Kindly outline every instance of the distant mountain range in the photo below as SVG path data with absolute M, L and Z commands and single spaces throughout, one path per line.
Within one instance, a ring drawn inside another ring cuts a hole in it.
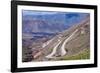
M 44 14 L 41 12 L 43 14 L 40 14 L 35 11 L 36 12 L 33 11 L 34 14 L 33 15 L 31 11 L 31 14 L 29 10 L 29 12 L 24 14 L 24 10 L 23 12 L 22 27 L 22 32 L 24 33 L 28 33 L 37 32 L 38 34 L 38 32 L 53 33 L 58 33 L 63 31 L 67 29 L 73 25 L 80 22 L 81 21 L 86 18 L 87 15 L 90 15 L 86 13 L 60 13 L 62 12 L 54 13 L 54 15 L 51 11 L 52 14 L 50 14 L 50 11 L 48 14 Z

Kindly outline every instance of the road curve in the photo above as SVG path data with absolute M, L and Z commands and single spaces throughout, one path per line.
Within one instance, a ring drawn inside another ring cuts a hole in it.
M 65 49 L 65 46 L 68 41 L 70 41 L 78 30 L 78 29 L 74 31 L 63 43 L 60 49 L 61 49 L 60 53 L 61 51 L 61 56 L 63 56 L 67 53 Z M 58 44 L 54 47 L 52 52 L 48 55 L 47 54 L 46 58 L 55 58 L 53 56 L 56 54 L 58 47 L 62 42 L 61 40 L 58 40 Z
M 75 34 L 78 30 L 77 28 L 68 38 L 64 41 L 61 47 L 61 56 L 64 56 L 66 53 L 65 46 L 68 41 L 70 41 Z
M 47 58 L 53 58 L 53 57 L 56 53 L 58 47 L 61 43 L 61 40 L 57 40 L 60 42 L 53 48 L 53 50 L 50 54 L 45 57 Z

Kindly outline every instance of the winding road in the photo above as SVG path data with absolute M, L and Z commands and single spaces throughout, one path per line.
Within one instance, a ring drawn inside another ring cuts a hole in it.
M 47 58 L 53 58 L 53 57 L 56 52 L 58 47 L 61 43 L 61 42 L 62 41 L 58 40 L 59 41 L 57 45 L 55 46 L 53 50 L 50 54 L 45 57 Z
M 61 49 L 60 53 L 61 51 L 61 56 L 62 56 L 66 55 L 67 51 L 66 53 L 65 47 L 66 43 L 70 41 L 78 30 L 77 28 L 67 39 L 66 38 L 62 45 L 60 49 Z M 53 49 L 53 50 L 50 54 L 45 57 L 47 58 L 55 58 L 54 55 L 56 54 L 58 47 L 62 42 L 59 38 L 58 42 Z M 51 42 L 51 41 L 50 40 L 50 42 Z
M 70 41 L 78 30 L 75 30 L 63 43 L 61 47 L 61 56 L 63 56 L 67 53 L 65 49 L 65 47 L 66 43 Z

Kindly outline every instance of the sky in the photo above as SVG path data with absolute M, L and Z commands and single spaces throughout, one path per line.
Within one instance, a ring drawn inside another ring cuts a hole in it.
M 40 11 L 28 10 L 22 10 L 23 16 L 26 15 L 46 15 L 59 14 L 71 14 L 72 13 L 72 15 L 74 15 L 77 14 L 75 15 L 80 14 L 88 14 L 86 13 L 80 13 L 72 12 L 61 12 L 49 11 Z

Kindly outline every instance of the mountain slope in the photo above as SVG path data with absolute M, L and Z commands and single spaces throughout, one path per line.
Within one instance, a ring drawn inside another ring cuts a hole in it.
M 29 59 L 29 55 L 28 53 L 29 62 L 30 60 L 33 61 L 48 61 L 52 60 L 50 61 L 58 60 L 56 61 L 61 60 L 73 60 L 88 59 L 90 58 L 90 20 L 88 16 L 87 19 L 86 19 L 82 21 L 78 24 L 75 24 L 71 27 L 67 29 L 62 32 L 59 32 L 61 33 L 54 35 L 56 36 L 50 37 L 49 35 L 45 37 L 49 37 L 48 39 L 46 38 L 37 38 L 37 40 L 32 39 L 28 38 L 27 37 L 27 36 L 30 37 L 27 35 L 22 36 L 24 37 L 23 40 L 26 41 L 28 40 L 31 44 L 30 43 L 27 47 L 27 44 L 28 42 L 25 43 L 25 48 L 26 46 L 27 50 L 30 50 L 29 53 L 31 50 L 30 57 Z M 37 34 L 36 38 L 39 35 L 39 36 L 44 34 L 40 34 L 35 33 L 35 35 Z M 27 61 L 23 56 L 23 62 L 26 61 Z M 24 53 L 28 51 L 26 51 L 22 53 L 25 54 L 27 53 Z M 24 47 L 23 50 L 25 50 Z M 34 36 L 29 36 L 32 37 Z M 37 22 L 36 23 L 37 25 Z
M 46 49 L 43 52 L 44 53 L 44 57 L 46 57 L 47 59 L 50 59 L 50 60 L 62 60 L 62 59 L 65 60 L 65 59 L 75 59 L 75 57 L 72 57 L 72 56 L 79 56 L 81 54 L 81 55 L 84 55 L 83 58 L 81 57 L 81 59 L 85 59 L 84 56 L 86 57 L 86 60 L 88 58 L 89 60 L 90 52 L 89 51 L 90 51 L 90 19 L 88 18 L 79 24 L 72 26 L 71 28 L 68 29 L 69 29 L 64 31 L 65 31 L 56 36 L 56 37 L 55 36 L 51 43 L 46 46 L 44 49 Z M 54 48 L 56 45 L 58 45 L 56 48 L 56 50 L 55 53 L 50 56 L 49 55 L 53 52 L 54 52 L 55 48 Z M 65 54 L 62 54 L 63 51 L 66 51 L 66 53 Z M 61 43 L 59 44 L 59 40 Z M 63 50 L 62 50 L 62 46 L 63 46 Z M 80 59 L 80 57 L 78 57 L 78 59 Z M 87 51 L 88 51 L 88 54 L 87 54 Z M 84 55 L 86 53 L 86 55 Z M 66 40 L 67 40 L 67 43 Z M 70 57 L 68 58 L 68 57 Z M 77 57 L 76 58 L 77 59 Z M 58 44 L 57 43 L 58 43 Z M 59 45 L 58 45 L 59 44 Z M 49 56 L 49 57 L 48 56 Z

